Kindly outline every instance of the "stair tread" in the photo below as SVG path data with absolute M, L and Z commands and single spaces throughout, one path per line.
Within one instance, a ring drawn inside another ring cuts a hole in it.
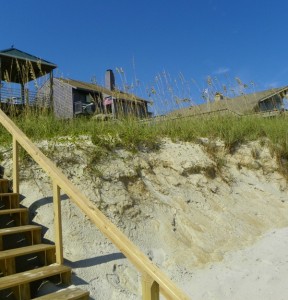
M 0 182 L 9 182 L 9 180 L 4 178 L 0 178 Z
M 0 215 L 2 215 L 11 213 L 26 212 L 24 211 L 28 212 L 28 209 L 26 208 L 15 208 L 11 209 L 0 209 Z
M 70 272 L 71 268 L 68 267 L 63 265 L 54 264 L 52 265 L 46 266 L 31 270 L 20 273 L 15 274 L 0 278 L 0 290 L 6 289 L 17 286 L 21 284 L 26 284 L 30 282 L 42 279 L 63 273 Z
M 24 225 L 20 226 L 12 227 L 0 229 L 0 236 L 2 235 L 6 235 L 11 234 L 23 232 L 34 230 L 41 230 L 42 228 L 41 226 L 37 225 Z
M 69 300 L 84 299 L 81 297 L 86 297 L 87 300 L 89 296 L 89 292 L 78 288 L 72 287 L 74 288 L 69 288 L 62 290 L 49 294 L 36 298 L 32 299 L 35 300 L 52 300 L 50 299 L 57 300 Z
M 15 195 L 19 196 L 19 194 L 17 193 L 9 192 L 5 192 L 1 193 L 0 191 L 0 196 L 6 196 Z
M 4 193 L 8 192 L 9 188 L 9 180 L 1 178 L 0 181 L 0 192 L 4 192 L 2 193 L 6 192 Z
M 7 250 L 0 251 L 0 260 L 23 255 L 34 253 L 42 251 L 49 250 L 55 248 L 55 246 L 54 245 L 46 244 L 37 244 L 35 245 L 23 247 Z

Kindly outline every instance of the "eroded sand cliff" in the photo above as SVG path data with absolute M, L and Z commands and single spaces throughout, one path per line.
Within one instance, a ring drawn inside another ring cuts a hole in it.
M 38 143 L 40 147 L 63 171 L 95 204 L 107 216 L 167 274 L 194 299 L 236 299 L 243 292 L 249 291 L 241 282 L 241 274 L 250 285 L 252 281 L 240 272 L 243 268 L 247 274 L 252 274 L 252 261 L 245 267 L 241 268 L 242 264 L 249 262 L 248 247 L 257 246 L 262 236 L 277 229 L 288 227 L 288 210 L 287 181 L 278 171 L 277 161 L 269 149 L 268 142 L 253 142 L 241 146 L 232 154 L 228 153 L 221 141 L 211 141 L 200 138 L 198 143 L 173 142 L 164 139 L 159 151 L 155 152 L 140 151 L 137 155 L 124 150 L 117 150 L 100 162 L 93 162 L 94 146 L 87 137 L 78 140 L 60 139 L 49 143 L 45 141 Z M 122 256 L 68 198 L 63 195 L 62 200 L 64 247 L 64 253 L 68 263 L 74 268 L 74 282 L 90 290 L 92 299 L 139 299 L 141 285 L 137 271 Z M 35 222 L 46 226 L 47 230 L 44 235 L 45 239 L 53 240 L 53 213 L 50 180 L 34 163 L 26 159 L 21 171 L 21 192 L 25 197 L 21 204 L 30 207 L 31 218 Z M 11 151 L 5 151 L 2 165 L 5 171 L 5 177 L 11 177 Z M 222 276 L 228 272 L 229 256 L 231 267 L 238 265 L 239 279 L 227 280 Z M 287 246 L 288 233 L 283 228 L 281 237 Z M 281 294 L 279 287 L 282 281 L 277 280 L 277 291 Z M 268 261 L 274 261 L 267 253 Z M 259 299 L 271 299 L 262 295 Z M 278 234 L 269 234 L 274 238 Z M 246 270 L 251 266 L 251 272 Z M 204 282 L 208 281 L 206 289 Z M 286 269 L 288 274 L 287 258 Z

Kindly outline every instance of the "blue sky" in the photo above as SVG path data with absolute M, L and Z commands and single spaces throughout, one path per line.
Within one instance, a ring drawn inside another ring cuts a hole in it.
M 211 93 L 226 88 L 230 93 L 247 92 L 288 85 L 288 43 L 287 39 L 288 19 L 288 0 L 261 1 L 205 0 L 192 1 L 152 0 L 139 1 L 99 0 L 52 0 L 48 1 L 32 0 L 1 1 L 1 31 L 0 50 L 13 46 L 59 65 L 54 75 L 104 84 L 104 71 L 109 68 L 114 70 L 119 88 L 126 88 L 144 98 L 152 97 L 155 101 L 153 109 L 157 114 L 172 109 L 176 106 L 196 104 L 203 102 L 202 93 L 206 88 Z M 244 83 L 249 87 L 244 89 Z

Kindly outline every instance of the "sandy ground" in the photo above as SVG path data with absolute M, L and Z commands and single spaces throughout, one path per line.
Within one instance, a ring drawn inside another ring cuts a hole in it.
M 227 253 L 222 262 L 207 265 L 205 268 L 193 270 L 189 286 L 186 285 L 186 290 L 192 299 L 223 299 L 221 300 L 230 299 L 241 300 L 245 299 L 264 300 L 283 300 L 288 299 L 288 228 L 281 228 L 283 229 L 273 230 L 266 234 L 253 245 L 249 247 L 233 252 Z
M 166 274 L 193 299 L 277 299 L 288 299 L 288 212 L 287 181 L 278 171 L 277 161 L 267 146 L 255 142 L 242 146 L 232 154 L 227 153 L 221 142 L 213 143 L 213 154 L 207 150 L 207 140 L 201 140 L 198 144 L 174 143 L 168 140 L 164 141 L 160 151 L 153 153 L 143 151 L 136 155 L 122 150 L 117 151 L 107 160 L 94 166 L 90 164 L 94 146 L 85 138 L 78 143 L 65 140 L 57 141 L 52 145 L 44 141 L 39 145 L 63 171 L 68 178 L 114 223 Z M 73 268 L 73 283 L 90 291 L 91 299 L 104 300 L 141 299 L 141 284 L 139 274 L 121 253 L 110 243 L 66 196 L 62 195 L 62 214 L 65 263 Z M 31 220 L 44 226 L 43 235 L 49 242 L 54 240 L 53 215 L 50 180 L 33 162 L 29 161 L 21 168 L 21 182 L 20 191 L 24 196 L 21 204 L 29 207 Z M 6 150 L 2 164 L 7 178 L 11 177 L 11 153 Z M 48 283 L 41 287 L 40 294 L 50 287 Z

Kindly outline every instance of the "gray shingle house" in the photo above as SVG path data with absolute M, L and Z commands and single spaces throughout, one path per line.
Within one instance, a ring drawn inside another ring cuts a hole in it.
M 72 118 L 77 115 L 82 114 L 108 115 L 117 118 L 132 115 L 140 118 L 144 118 L 150 115 L 148 108 L 149 101 L 140 98 L 132 94 L 125 93 L 115 89 L 115 81 L 113 73 L 111 70 L 107 70 L 105 76 L 105 87 L 94 84 L 72 79 L 53 78 L 53 107 L 55 115 L 60 118 Z M 44 94 L 50 90 L 50 82 L 46 82 L 39 90 L 39 94 Z

